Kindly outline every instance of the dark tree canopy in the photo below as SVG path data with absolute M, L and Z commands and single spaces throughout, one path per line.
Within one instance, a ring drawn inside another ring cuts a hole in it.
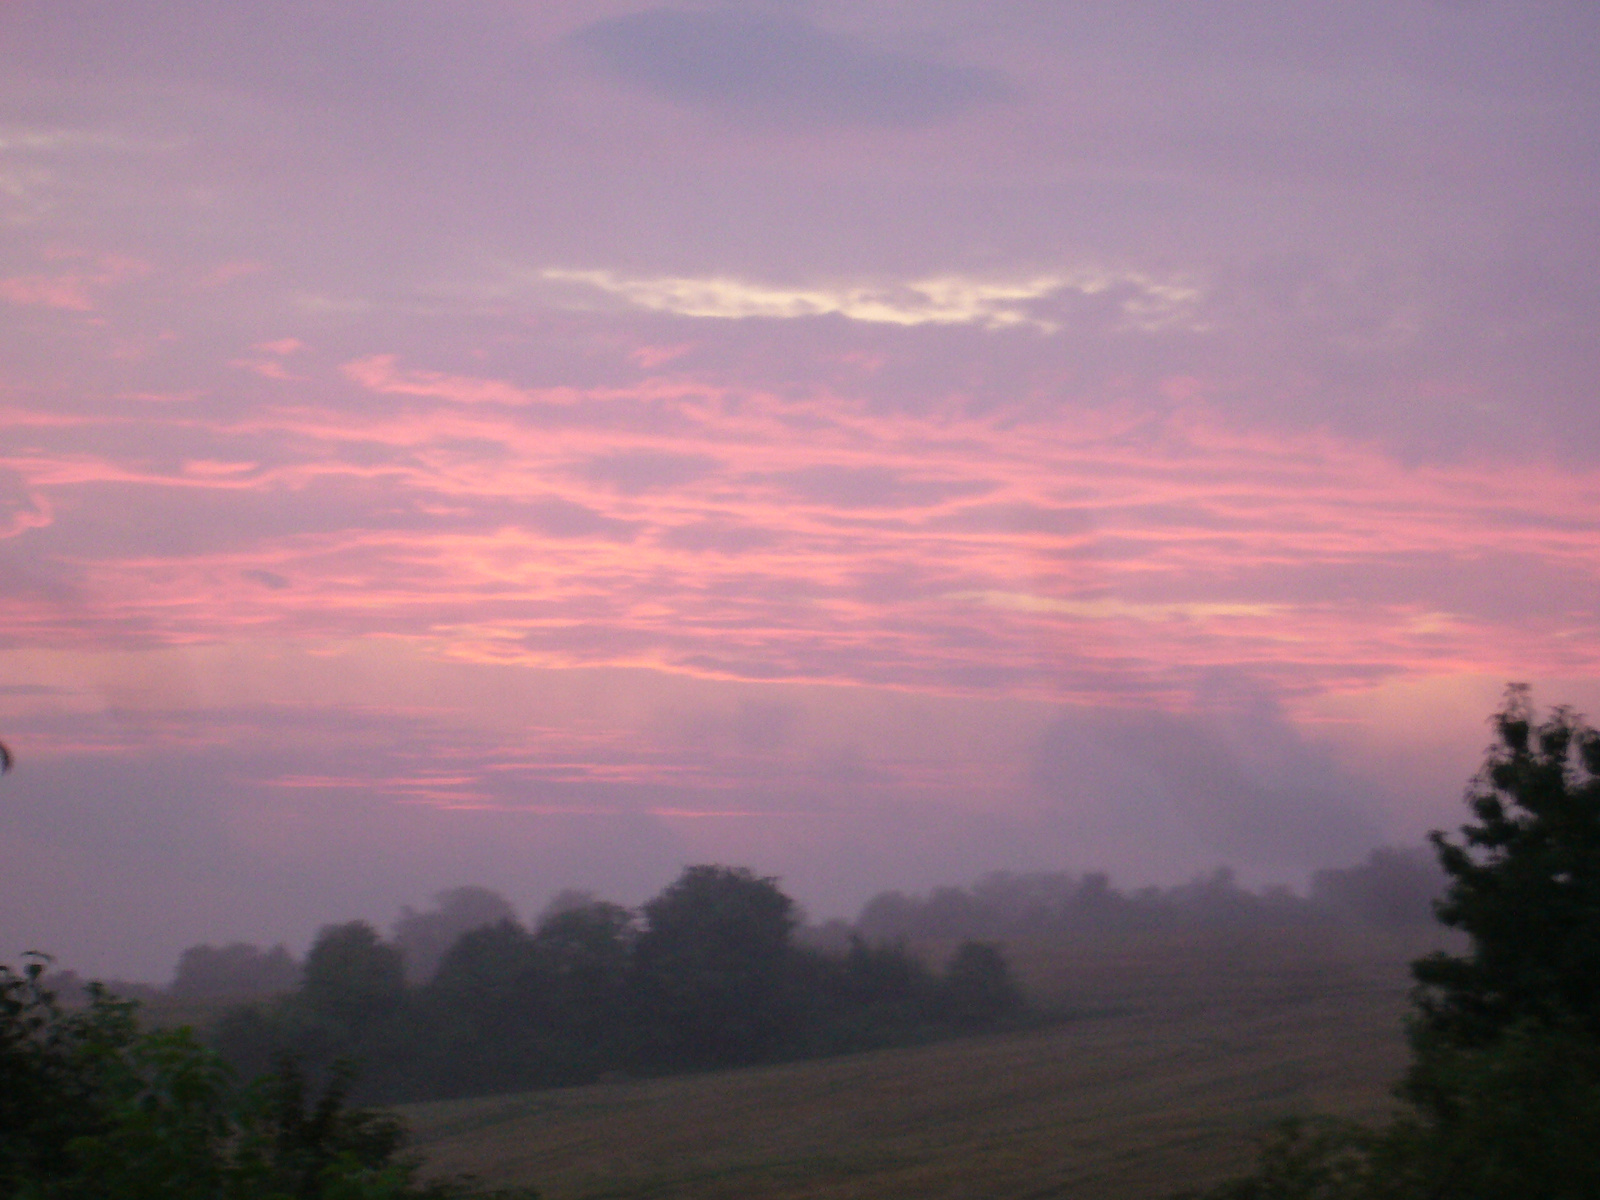
M 1460 843 L 1436 832 L 1432 838 L 1450 884 L 1437 910 L 1440 921 L 1467 934 L 1471 945 L 1465 955 L 1434 954 L 1414 965 L 1419 991 L 1418 1031 L 1426 1037 L 1466 1045 L 1484 1045 L 1514 1024 L 1530 1022 L 1547 1027 L 1575 1022 L 1589 1035 L 1600 1039 L 1600 735 L 1565 707 L 1536 724 L 1526 687 L 1513 688 L 1495 719 L 1497 740 L 1466 798 L 1475 821 L 1464 826 Z
M 537 986 L 534 976 L 538 973 L 533 938 L 518 924 L 510 919 L 463 933 L 443 957 L 431 986 L 433 993 L 448 1001 L 470 1002 L 473 1007 L 495 1010 L 525 1004 L 523 998 L 531 986 Z
M 405 994 L 401 952 L 382 942 L 375 929 L 365 922 L 357 921 L 322 928 L 308 955 L 304 967 L 302 993 L 308 1005 L 319 1015 L 351 1026 L 386 1014 L 399 1006 Z
M 631 912 L 619 905 L 593 900 L 581 906 L 557 910 L 546 917 L 532 937 L 535 953 L 550 989 L 553 1008 L 575 1024 L 592 1030 L 619 1017 L 620 999 L 627 982 L 631 964 L 631 949 L 637 932 Z
M 778 888 L 776 879 L 755 877 L 748 869 L 694 865 L 643 908 L 646 925 L 636 944 L 635 962 L 641 1003 L 653 1016 L 663 1053 L 688 1065 L 722 1065 L 759 1060 L 771 1052 L 784 1034 L 783 994 L 795 917 L 793 902 Z

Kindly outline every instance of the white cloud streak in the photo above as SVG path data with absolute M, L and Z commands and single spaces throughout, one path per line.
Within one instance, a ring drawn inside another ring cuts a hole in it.
M 1192 308 L 1201 297 L 1200 289 L 1187 281 L 1159 279 L 1142 273 L 1090 269 L 1009 280 L 944 275 L 896 284 L 781 287 L 724 276 L 697 277 L 665 276 L 630 278 L 612 271 L 551 268 L 539 272 L 540 280 L 578 286 L 621 299 L 630 307 L 682 316 L 730 319 L 752 318 L 783 319 L 836 315 L 861 322 L 901 325 L 975 325 L 987 328 L 1029 327 L 1053 333 L 1061 325 L 1046 303 L 1070 294 L 1089 297 L 1115 291 L 1125 322 L 1140 329 L 1193 323 Z

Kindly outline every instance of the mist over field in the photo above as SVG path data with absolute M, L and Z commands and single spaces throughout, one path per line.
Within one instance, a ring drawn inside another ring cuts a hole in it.
M 324 924 L 362 918 L 381 930 L 455 886 L 487 887 L 529 922 L 566 888 L 637 907 L 694 864 L 725 863 L 777 878 L 815 926 L 860 917 L 882 892 L 922 898 L 1006 872 L 1062 908 L 1099 871 L 1122 896 L 1202 886 L 1227 865 L 1235 893 L 1316 895 L 1316 880 L 1454 824 L 1505 683 L 1600 713 L 1600 408 L 1595 399 L 1600 11 L 1569 0 L 1005 3 L 298 0 L 270 5 L 17 0 L 0 7 L 0 729 L 17 762 L 0 783 L 0 936 L 80 973 L 166 983 L 186 948 L 246 943 L 301 959 Z

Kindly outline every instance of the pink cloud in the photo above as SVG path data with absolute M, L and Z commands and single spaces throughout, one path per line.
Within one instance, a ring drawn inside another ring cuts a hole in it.
M 0 298 L 11 304 L 22 306 L 40 306 L 71 311 L 87 312 L 93 310 L 94 304 L 90 297 L 90 282 L 81 276 L 52 276 L 32 275 L 0 279 Z
M 1182 409 L 1159 425 L 1110 409 L 1046 423 L 996 415 L 883 413 L 831 395 L 792 397 L 659 377 L 628 387 L 538 389 L 497 378 L 404 369 L 383 355 L 345 364 L 341 375 L 372 395 L 408 397 L 404 409 L 353 410 L 310 399 L 328 380 L 282 381 L 283 401 L 235 420 L 155 413 L 142 418 L 147 436 L 190 445 L 181 472 L 83 449 L 95 439 L 80 430 L 13 464 L 55 508 L 55 551 L 72 564 L 84 601 L 68 612 L 37 601 L 19 619 L 39 638 L 73 644 L 225 640 L 241 636 L 425 638 L 447 657 L 505 665 L 646 666 L 711 678 L 840 682 L 1082 700 L 1140 696 L 1170 704 L 1208 670 L 1249 670 L 1293 695 L 1352 688 L 1414 673 L 1534 671 L 1594 662 L 1593 617 L 1585 598 L 1600 577 L 1599 476 L 1529 463 L 1406 467 L 1377 447 L 1323 433 L 1243 431 L 1202 406 Z M 1544 580 L 1535 596 L 1496 600 L 1498 564 L 1515 560 Z M 108 502 L 139 514 L 135 539 L 93 513 Z
M 646 370 L 653 370 L 683 357 L 695 348 L 695 343 L 685 342 L 669 345 L 647 345 L 638 347 L 629 353 L 629 360 Z
M 475 379 L 427 371 L 399 372 L 394 355 L 378 355 L 346 363 L 342 369 L 344 375 L 359 386 L 384 394 L 414 396 L 467 404 L 483 403 L 522 404 L 529 402 L 531 394 L 502 380 Z
M 102 295 L 127 279 L 147 274 L 151 269 L 149 263 L 116 254 L 100 258 L 98 272 L 51 275 L 40 274 L 22 275 L 0 279 L 0 300 L 19 306 L 34 306 L 73 312 L 90 312 L 96 310 Z

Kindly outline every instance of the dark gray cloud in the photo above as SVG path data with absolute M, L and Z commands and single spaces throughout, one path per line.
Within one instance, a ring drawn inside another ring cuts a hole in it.
M 677 101 L 742 119 L 846 125 L 915 126 L 945 121 L 980 103 L 1009 99 L 1014 91 L 1003 74 L 997 70 L 939 62 L 882 50 L 851 37 L 822 30 L 792 15 L 730 11 L 696 12 L 656 9 L 590 24 L 573 35 L 573 42 L 601 67 L 621 79 Z

